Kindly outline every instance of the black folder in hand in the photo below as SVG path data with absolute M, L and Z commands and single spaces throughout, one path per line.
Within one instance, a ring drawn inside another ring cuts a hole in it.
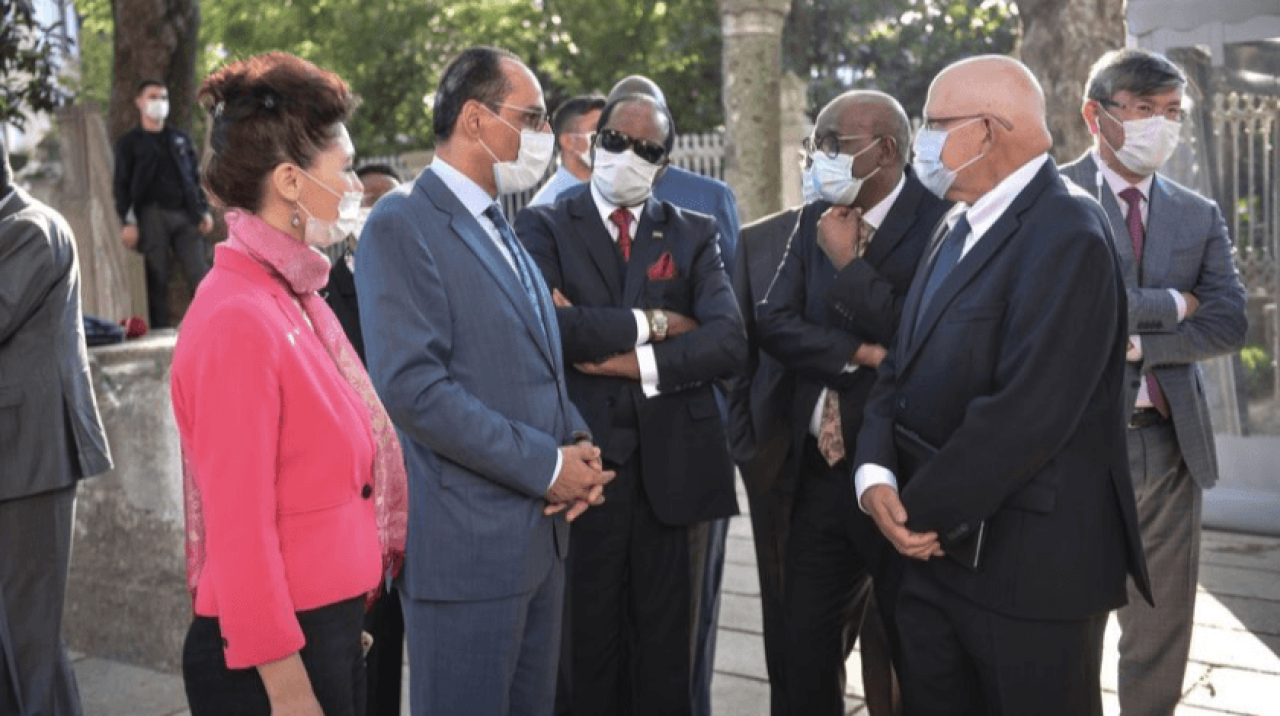
M 904 488 L 913 476 L 935 457 L 938 449 L 912 430 L 900 424 L 894 423 L 894 439 L 898 461 L 898 478 Z M 965 530 L 962 535 L 940 535 L 940 540 L 946 555 L 970 571 L 976 572 L 980 566 L 982 549 L 985 539 L 986 521 L 980 521 L 975 530 Z

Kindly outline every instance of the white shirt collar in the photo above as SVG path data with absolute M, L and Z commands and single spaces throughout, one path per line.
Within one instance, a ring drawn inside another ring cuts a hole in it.
M 901 193 L 905 185 L 906 173 L 904 170 L 894 189 L 883 199 L 865 213 L 862 218 L 872 229 L 878 230 L 898 197 Z
M 17 193 L 13 185 L 11 185 L 7 193 L 0 197 L 0 211 L 3 211 L 4 207 L 15 197 Z
M 1007 210 L 1013 202 L 1049 159 L 1049 155 L 1044 153 L 1032 159 L 1008 176 L 971 206 L 967 205 L 962 202 L 957 204 L 946 217 L 948 228 L 954 226 L 960 215 L 965 214 L 970 227 L 970 233 L 964 248 L 965 254 L 986 233 Z
M 1097 149 L 1095 148 L 1090 152 L 1100 175 L 1106 182 L 1118 199 L 1121 192 L 1132 186 L 1138 188 L 1144 199 L 1149 202 L 1154 178 L 1154 174 L 1148 176 L 1135 184 L 1131 184 L 1103 161 Z M 1095 180 L 1095 188 L 1100 187 Z M 1125 208 L 1122 203 L 1121 208 Z
M 616 241 L 618 228 L 610 219 L 610 215 L 619 207 L 606 201 L 592 182 L 590 190 L 593 200 L 605 226 Z M 640 218 L 640 214 L 647 201 L 640 204 L 625 208 L 632 214 L 633 220 L 631 226 L 631 238 L 635 237 Z
M 479 218 L 490 205 L 497 201 L 474 181 L 453 167 L 437 155 L 432 161 L 431 169 L 454 194 L 463 205 L 474 217 Z

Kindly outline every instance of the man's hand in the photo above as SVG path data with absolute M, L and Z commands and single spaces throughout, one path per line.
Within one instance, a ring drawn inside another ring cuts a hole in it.
M 862 343 L 852 356 L 852 362 L 857 365 L 874 369 L 877 369 L 887 354 L 885 348 L 877 344 L 867 343 Z
M 567 298 L 558 288 L 553 288 L 552 293 L 553 305 L 558 308 L 561 307 L 572 307 L 573 304 Z
M 864 254 L 869 238 L 861 218 L 862 214 L 861 210 L 851 206 L 840 206 L 836 205 L 828 209 L 819 220 L 817 243 L 837 270 L 842 270 L 850 263 Z
M 213 218 L 210 213 L 206 212 L 202 217 L 198 227 L 199 232 L 203 235 L 208 235 L 213 230 L 214 226 Z
M 878 528 L 898 551 L 905 556 L 921 560 L 944 555 L 935 532 L 915 533 L 906 528 L 907 513 L 899 498 L 898 492 L 888 485 L 881 484 L 870 487 L 863 493 L 862 504 L 875 521 Z
M 122 229 L 120 238 L 125 247 L 132 250 L 137 250 L 139 235 L 137 224 L 125 224 Z
M 598 506 L 604 503 L 603 487 L 615 477 L 615 471 L 604 471 L 599 449 L 586 440 L 580 440 L 573 447 L 560 448 L 564 456 L 561 473 L 547 495 L 548 503 L 544 508 L 544 516 L 551 516 L 567 509 L 566 520 L 572 522 L 590 507 Z M 553 494 L 564 478 L 571 460 L 580 460 L 589 470 L 599 476 L 598 481 L 591 485 L 583 497 L 569 501 L 558 501 L 553 499 Z
M 667 335 L 664 340 L 673 338 L 680 335 L 691 332 L 699 327 L 699 323 L 694 319 L 672 311 L 664 310 L 668 325 Z M 659 342 L 652 335 L 650 341 L 655 343 Z
M 553 505 L 563 503 L 568 504 L 581 500 L 589 503 L 593 499 L 600 499 L 603 495 L 597 490 L 593 496 L 593 488 L 602 487 L 614 478 L 616 472 L 603 470 L 599 448 L 584 441 L 560 448 L 563 457 L 560 473 L 546 494 L 546 500 Z
M 627 352 L 613 355 L 603 361 L 596 363 L 577 363 L 574 367 L 584 374 L 628 379 L 640 382 L 641 378 L 636 352 L 632 350 Z
M 1189 292 L 1180 292 L 1186 304 L 1186 312 L 1183 320 L 1191 318 L 1197 310 L 1200 304 L 1200 302 L 1196 296 Z

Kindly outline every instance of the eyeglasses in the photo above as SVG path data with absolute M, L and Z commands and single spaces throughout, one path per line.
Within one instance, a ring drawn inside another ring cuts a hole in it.
M 840 152 L 840 145 L 842 141 L 864 138 L 876 138 L 882 135 L 869 134 L 863 135 L 847 135 L 825 134 L 820 137 L 809 136 L 802 140 L 802 145 L 807 155 L 811 156 L 820 152 L 832 159 L 836 158 Z
M 597 133 L 594 140 L 600 148 L 611 153 L 621 153 L 631 148 L 638 157 L 654 165 L 660 164 L 666 156 L 667 150 L 663 145 L 652 141 L 636 139 L 613 129 L 604 129 Z
M 1168 106 L 1159 111 L 1151 102 L 1139 101 L 1131 105 L 1126 105 L 1109 99 L 1097 100 L 1103 107 L 1111 107 L 1126 111 L 1131 111 L 1140 119 L 1147 119 L 1160 113 L 1168 120 L 1174 122 L 1184 122 L 1188 116 L 1186 111 L 1177 106 Z
M 1006 131 L 1011 131 L 1013 128 L 1010 122 L 1001 117 L 994 115 L 979 113 L 979 114 L 945 117 L 926 117 L 924 123 L 925 128 L 931 130 L 939 130 L 944 129 L 946 125 L 963 120 L 984 119 L 993 119 L 1003 126 Z
M 518 113 L 522 124 L 527 128 L 535 130 L 540 130 L 547 123 L 548 113 L 540 108 L 534 108 L 524 107 L 502 103 L 493 103 L 489 106 L 493 108 L 503 108 L 510 109 Z

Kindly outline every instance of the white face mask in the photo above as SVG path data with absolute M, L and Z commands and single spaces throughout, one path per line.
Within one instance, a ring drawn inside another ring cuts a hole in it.
M 339 197 L 338 214 L 337 219 L 322 219 L 317 217 L 299 201 L 298 205 L 308 216 L 304 232 L 304 242 L 308 245 L 321 249 L 326 248 L 342 240 L 359 229 L 360 211 L 363 195 L 363 191 L 349 190 L 340 194 L 299 167 L 300 172 L 330 193 Z
M 154 121 L 165 121 L 169 112 L 169 102 L 165 99 L 151 99 L 146 102 L 144 110 L 147 116 Z
M 1120 163 L 1134 173 L 1144 177 L 1155 173 L 1171 156 L 1178 144 L 1181 130 L 1181 123 L 1169 120 L 1159 114 L 1145 119 L 1121 121 L 1105 110 L 1103 111 L 1110 119 L 1122 125 L 1124 132 L 1124 144 L 1118 150 L 1113 148 L 1099 129 L 1099 136 L 1111 149 Z
M 581 139 L 581 143 L 588 148 L 584 151 L 579 151 L 575 150 L 571 153 L 578 158 L 581 163 L 589 169 L 593 167 L 593 161 L 590 149 L 590 139 L 591 135 L 588 133 L 570 133 L 569 136 Z
M 985 156 L 985 150 L 954 170 L 946 167 L 942 160 L 941 155 L 949 133 L 982 119 L 977 117 L 947 130 L 930 129 L 923 127 L 917 133 L 913 149 L 913 169 L 921 183 L 935 196 L 945 199 L 947 192 L 960 172 Z
M 661 166 L 652 164 L 639 157 L 630 149 L 620 153 L 609 152 L 597 147 L 591 181 L 606 201 L 616 206 L 627 207 L 639 205 L 649 198 L 654 181 Z
M 516 159 L 511 161 L 500 161 L 481 139 L 480 143 L 496 162 L 493 168 L 497 192 L 501 195 L 518 193 L 534 187 L 544 176 L 554 154 L 555 138 L 552 133 L 532 130 L 527 128 L 518 130 L 496 113 L 485 107 L 488 112 L 513 131 L 517 131 L 520 136 L 520 145 Z
M 807 176 L 807 183 L 811 185 L 805 187 L 806 198 L 812 195 L 836 205 L 851 205 L 858 195 L 865 180 L 879 172 L 879 166 L 865 177 L 860 178 L 853 176 L 853 164 L 856 158 L 878 144 L 881 138 L 877 139 L 862 150 L 852 155 L 840 153 L 834 159 L 820 151 L 815 154 Z

